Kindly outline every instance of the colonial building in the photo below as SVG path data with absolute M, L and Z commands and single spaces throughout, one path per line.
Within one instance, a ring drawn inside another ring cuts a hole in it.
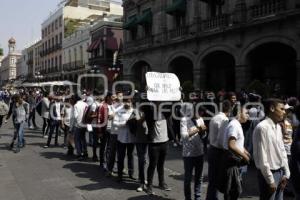
M 90 44 L 90 31 L 91 25 L 89 24 L 85 24 L 87 25 L 81 27 L 77 29 L 74 33 L 63 40 L 63 72 L 62 72 L 64 81 L 65 80 L 69 80 L 77 83 L 78 75 L 87 73 L 88 67 L 88 60 L 89 56 L 87 50 Z
M 122 70 L 122 66 L 118 59 L 122 50 L 123 36 L 122 24 L 121 20 L 122 16 L 106 16 L 103 20 L 99 20 L 91 29 L 91 43 L 87 51 L 90 53 L 89 64 L 91 67 L 89 71 L 90 73 L 103 74 L 107 77 L 109 88 L 112 84 L 113 80 L 117 78 L 120 74 Z
M 28 68 L 29 68 L 27 64 L 28 62 L 28 53 L 27 49 L 23 49 L 25 50 L 22 50 L 20 59 L 17 60 L 16 67 L 16 79 L 20 81 L 20 82 L 26 79 L 28 75 Z
M 63 58 L 63 51 L 62 47 L 63 39 L 71 35 L 76 29 L 84 24 L 89 23 L 94 19 L 106 13 L 109 14 L 122 14 L 123 12 L 121 5 L 117 3 L 106 0 L 69 0 L 65 1 L 61 1 L 63 2 L 42 24 L 42 35 L 41 50 L 40 55 L 42 56 L 41 63 L 41 68 L 40 73 L 48 80 L 56 80 L 63 79 L 62 71 L 63 71 L 62 63 L 64 63 Z
M 295 0 L 174 0 L 123 0 L 125 25 L 124 62 L 124 78 L 132 78 L 136 80 L 142 80 L 142 85 L 145 85 L 144 75 L 146 71 L 173 72 L 177 74 L 182 84 L 188 81 L 192 81 L 195 88 L 214 90 L 224 89 L 229 90 L 238 90 L 249 85 L 252 81 L 257 80 L 271 87 L 279 86 L 282 92 L 289 94 L 300 94 L 300 2 Z
M 8 82 L 16 79 L 16 65 L 17 61 L 21 56 L 21 54 L 20 53 L 16 51 L 16 41 L 14 38 L 10 38 L 8 42 L 9 51 L 7 56 L 3 58 L 1 62 L 0 73 L 0 85 L 3 85 Z

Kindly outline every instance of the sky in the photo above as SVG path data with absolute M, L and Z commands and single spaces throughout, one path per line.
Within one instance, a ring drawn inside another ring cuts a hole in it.
M 16 40 L 16 49 L 20 51 L 26 46 L 32 43 L 41 37 L 41 25 L 44 20 L 50 15 L 50 11 L 54 11 L 61 0 L 0 0 L 0 48 L 4 48 L 4 55 L 7 55 L 8 49 L 8 40 L 13 36 Z M 119 2 L 122 0 L 118 0 Z
M 27 45 L 33 42 L 41 37 L 41 25 L 44 20 L 49 16 L 51 10 L 54 10 L 58 4 L 62 0 L 0 0 L 0 47 L 4 49 L 4 55 L 7 55 L 8 49 L 8 40 L 13 36 L 16 40 L 16 50 L 22 50 Z

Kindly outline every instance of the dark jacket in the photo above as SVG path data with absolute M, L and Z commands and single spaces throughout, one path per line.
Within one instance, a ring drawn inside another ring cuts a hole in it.
M 296 132 L 294 137 L 293 142 L 291 146 L 291 156 L 290 165 L 291 177 L 291 181 L 293 185 L 297 191 L 300 191 L 300 127 L 299 127 Z
M 49 106 L 50 108 L 50 121 L 57 121 L 57 117 L 60 115 L 61 115 L 63 109 L 63 105 L 60 101 L 60 113 L 57 113 L 56 108 L 55 102 L 53 102 L 55 101 L 51 102 Z

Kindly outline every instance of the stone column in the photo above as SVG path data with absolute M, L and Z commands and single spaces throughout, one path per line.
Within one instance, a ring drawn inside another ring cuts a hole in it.
M 235 70 L 235 89 L 236 91 L 240 91 L 242 87 L 243 88 L 245 87 L 249 84 L 251 80 L 251 70 L 249 65 L 236 65 Z
M 202 90 L 206 89 L 206 76 L 207 78 L 206 74 L 206 70 L 203 66 L 203 68 L 200 68 L 198 74 L 199 79 L 198 77 L 197 80 L 199 83 L 197 86 L 197 88 L 200 88 L 201 90 L 204 89 Z M 194 83 L 196 81 L 195 77 L 194 79 Z
M 199 67 L 198 69 L 197 66 L 194 66 L 193 73 L 193 84 L 195 89 L 200 88 L 201 88 L 200 80 L 201 76 L 200 71 L 201 71 Z
M 297 60 L 296 63 L 296 91 L 298 97 L 300 94 L 300 60 Z

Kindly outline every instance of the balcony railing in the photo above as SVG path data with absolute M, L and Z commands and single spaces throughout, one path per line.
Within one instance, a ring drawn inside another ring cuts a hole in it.
M 172 39 L 186 36 L 187 34 L 188 36 L 189 31 L 189 27 L 187 26 L 181 26 L 183 27 L 179 27 L 168 32 L 170 33 L 168 35 L 170 39 Z
M 80 60 L 73 62 L 64 64 L 63 66 L 63 70 L 66 71 L 74 70 L 78 69 L 85 68 L 84 62 L 81 60 Z
M 152 36 L 148 36 L 148 37 L 141 38 L 136 40 L 130 41 L 126 43 L 126 48 L 138 47 L 142 47 L 140 46 L 145 47 L 143 46 L 147 47 L 151 46 L 153 43 L 153 38 Z
M 222 15 L 216 16 L 210 19 L 206 20 L 205 19 L 202 23 L 202 30 L 207 30 L 212 29 L 225 27 L 229 25 L 229 15 L 227 14 Z
M 258 5 L 254 5 L 251 9 L 251 16 L 254 18 L 256 18 L 271 15 L 282 11 L 286 9 L 285 0 L 272 0 Z
M 96 57 L 92 57 L 94 58 L 90 58 L 89 61 L 89 65 L 105 65 L 109 66 L 113 64 L 113 60 L 112 58 L 108 59 L 110 58 Z

